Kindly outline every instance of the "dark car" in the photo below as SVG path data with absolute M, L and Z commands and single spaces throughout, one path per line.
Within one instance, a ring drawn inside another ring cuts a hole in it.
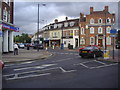
M 116 44 L 116 49 L 120 49 L 120 43 L 118 44 Z
M 79 49 L 79 54 L 82 58 L 85 57 L 95 57 L 93 58 L 98 57 L 102 57 L 103 55 L 103 51 L 100 51 L 102 50 L 98 47 L 94 46 L 87 46 L 83 49 Z
M 35 49 L 40 48 L 38 49 L 43 49 L 44 48 L 43 44 L 34 44 L 33 48 Z

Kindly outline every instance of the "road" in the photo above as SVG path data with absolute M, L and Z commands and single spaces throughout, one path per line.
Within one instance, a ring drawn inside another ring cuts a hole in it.
M 29 61 L 24 62 L 20 63 L 16 63 L 6 65 L 3 71 L 3 88 L 118 88 L 118 63 L 109 62 L 105 61 L 99 61 L 93 58 L 81 58 L 78 54 L 78 52 L 61 50 L 57 49 L 58 50 L 48 50 L 53 53 L 53 56 L 43 60 Z

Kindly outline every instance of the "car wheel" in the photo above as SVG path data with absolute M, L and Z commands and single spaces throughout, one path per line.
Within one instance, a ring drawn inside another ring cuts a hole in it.
M 84 56 L 81 56 L 81 58 L 84 58 Z

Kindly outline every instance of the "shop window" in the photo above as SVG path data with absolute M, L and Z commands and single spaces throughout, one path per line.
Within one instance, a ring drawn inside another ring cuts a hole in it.
M 106 39 L 107 41 L 107 45 L 111 45 L 111 37 L 107 37 Z

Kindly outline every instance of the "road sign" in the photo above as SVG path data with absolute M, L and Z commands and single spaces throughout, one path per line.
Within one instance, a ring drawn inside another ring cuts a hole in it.
M 110 31 L 111 34 L 116 34 L 117 32 L 117 30 L 115 29 L 113 29 L 111 30 Z

